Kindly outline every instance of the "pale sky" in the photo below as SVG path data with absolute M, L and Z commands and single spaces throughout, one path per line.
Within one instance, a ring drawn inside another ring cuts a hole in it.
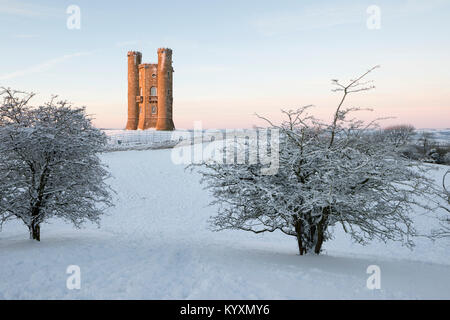
M 339 97 L 331 91 L 331 79 L 345 80 L 357 76 L 376 64 L 382 66 L 371 75 L 377 89 L 350 98 L 347 105 L 374 108 L 374 112 L 360 114 L 365 120 L 388 116 L 397 117 L 384 123 L 407 123 L 419 128 L 450 128 L 450 0 L 382 1 L 255 1 L 249 0 L 205 1 L 22 1 L 0 0 L 0 31 L 1 35 L 0 86 L 39 93 L 36 102 L 49 98 L 51 94 L 57 94 L 79 106 L 85 104 L 89 113 L 94 115 L 97 127 L 124 128 L 127 115 L 127 50 L 142 51 L 144 62 L 156 62 L 158 47 L 173 48 L 174 70 L 174 121 L 177 128 L 192 128 L 195 121 L 202 121 L 204 128 L 243 128 L 262 123 L 255 118 L 254 112 L 279 121 L 281 109 L 290 109 L 309 104 L 316 105 L 315 114 L 322 119 L 329 119 Z M 68 5 L 77 5 L 81 11 L 80 29 L 67 29 Z M 366 9 L 374 4 L 381 10 L 379 29 L 368 29 L 367 22 L 371 15 Z

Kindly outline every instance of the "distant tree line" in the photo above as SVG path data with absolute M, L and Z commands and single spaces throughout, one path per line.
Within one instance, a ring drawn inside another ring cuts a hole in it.
M 418 133 L 412 125 L 403 125 L 398 125 L 390 126 L 381 130 L 379 134 L 394 144 L 398 145 L 402 141 L 408 142 L 399 150 L 403 156 L 413 160 L 419 160 L 424 162 L 431 163 L 450 165 L 450 140 L 446 142 L 442 143 L 436 141 L 432 132 L 422 131 Z

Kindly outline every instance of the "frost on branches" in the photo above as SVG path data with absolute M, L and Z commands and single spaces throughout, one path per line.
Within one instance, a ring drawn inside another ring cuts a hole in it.
M 264 118 L 272 128 L 280 129 L 279 154 L 279 171 L 273 175 L 262 175 L 259 166 L 254 164 L 226 164 L 210 161 L 195 166 L 201 166 L 202 181 L 215 199 L 212 204 L 218 205 L 218 215 L 210 219 L 215 230 L 238 229 L 256 233 L 280 231 L 288 235 L 296 237 L 300 255 L 312 252 L 320 254 L 324 242 L 332 238 L 332 227 L 338 224 L 358 242 L 364 244 L 373 239 L 400 241 L 409 246 L 413 245 L 412 238 L 416 233 L 410 215 L 417 206 L 433 212 L 438 206 L 437 198 L 442 199 L 442 190 L 437 190 L 433 180 L 427 176 L 428 167 L 401 157 L 398 149 L 407 141 L 396 140 L 394 144 L 389 136 L 379 134 L 377 122 L 365 123 L 349 116 L 360 109 L 345 107 L 349 95 L 374 88 L 371 82 L 363 80 L 375 67 L 345 85 L 333 79 L 334 91 L 342 94 L 331 123 L 324 123 L 309 115 L 310 105 L 294 111 L 282 111 L 287 119 L 279 126 Z
M 97 154 L 106 143 L 106 136 L 93 126 L 84 108 L 73 108 L 65 101 L 56 101 L 56 96 L 44 105 L 37 107 L 28 106 L 33 95 L 3 88 L 0 92 L 2 102 L 0 112 L 0 227 L 8 220 L 16 218 L 22 220 L 29 229 L 31 239 L 40 240 L 40 225 L 51 217 L 61 218 L 71 222 L 77 227 L 87 220 L 98 222 L 103 210 L 111 205 L 110 191 L 105 181 L 109 174 L 102 165 Z

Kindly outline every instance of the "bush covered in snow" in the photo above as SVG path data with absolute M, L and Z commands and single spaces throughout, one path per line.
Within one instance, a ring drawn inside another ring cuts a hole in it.
M 416 232 L 410 214 L 416 206 L 421 207 L 430 212 L 438 208 L 443 196 L 428 173 L 429 167 L 401 156 L 399 150 L 405 146 L 410 136 L 410 130 L 381 135 L 376 121 L 368 124 L 348 116 L 359 109 L 344 107 L 348 95 L 372 89 L 371 82 L 363 80 L 373 69 L 344 85 L 333 79 L 334 91 L 342 93 L 332 123 L 323 123 L 308 114 L 310 106 L 284 112 L 287 120 L 279 126 L 264 118 L 272 128 L 280 129 L 279 154 L 279 171 L 273 175 L 262 175 L 258 164 L 226 164 L 210 161 L 195 166 L 201 166 L 202 180 L 215 198 L 213 203 L 219 205 L 219 213 L 210 220 L 216 230 L 237 229 L 258 233 L 280 231 L 288 235 L 296 237 L 300 255 L 310 252 L 320 253 L 324 242 L 332 238 L 332 227 L 338 224 L 358 242 L 364 244 L 373 239 L 400 241 L 409 246 L 413 245 L 412 239 Z
M 31 239 L 40 240 L 40 225 L 51 217 L 61 218 L 69 221 L 78 227 L 85 220 L 98 221 L 104 209 L 111 205 L 110 191 L 104 180 L 109 176 L 97 155 L 106 143 L 106 136 L 92 125 L 90 118 L 86 114 L 84 108 L 74 108 L 65 101 L 56 101 L 56 96 L 43 106 L 33 107 L 28 104 L 33 95 L 5 89 L 0 92 L 3 102 L 0 109 L 0 225 L 12 218 L 20 219 L 29 229 Z
M 386 141 L 398 147 L 403 146 L 408 142 L 410 142 L 414 134 L 415 128 L 411 125 L 394 125 L 385 128 L 380 131 L 381 139 Z

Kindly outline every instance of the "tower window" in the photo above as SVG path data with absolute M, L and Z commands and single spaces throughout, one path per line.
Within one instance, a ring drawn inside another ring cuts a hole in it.
M 152 78 L 156 78 L 156 74 L 152 74 Z
M 150 90 L 150 96 L 157 96 L 157 91 L 156 87 L 151 87 Z
M 152 112 L 152 114 L 156 114 L 157 112 L 157 107 L 156 106 L 152 106 L 152 110 L 151 108 Z

